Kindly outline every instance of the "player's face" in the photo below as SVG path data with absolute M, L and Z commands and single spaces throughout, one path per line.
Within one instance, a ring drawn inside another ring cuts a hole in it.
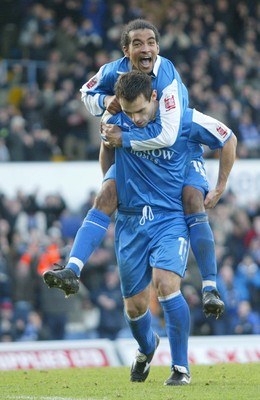
M 135 99 L 134 101 L 130 102 L 123 99 L 119 100 L 122 110 L 134 123 L 137 127 L 142 128 L 146 126 L 150 121 L 154 120 L 157 108 L 156 92 L 157 91 L 153 90 L 151 98 L 149 102 L 142 94 Z
M 130 41 L 129 47 L 124 47 L 124 53 L 130 60 L 132 64 L 134 69 L 137 69 L 143 72 L 148 74 L 152 72 L 157 56 L 159 52 L 159 46 L 155 39 L 155 35 L 153 31 L 149 29 L 138 29 L 129 33 Z

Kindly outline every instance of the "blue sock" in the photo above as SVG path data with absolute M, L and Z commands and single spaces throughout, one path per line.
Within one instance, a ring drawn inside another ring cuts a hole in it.
M 186 367 L 188 373 L 189 372 L 188 353 L 188 341 L 190 329 L 190 313 L 188 305 L 180 291 L 176 295 L 168 296 L 167 299 L 159 298 L 159 301 L 163 309 L 166 326 L 167 335 L 169 340 L 170 347 L 172 360 L 172 366 L 179 366 Z
M 106 233 L 111 220 L 111 218 L 105 214 L 96 209 L 91 209 L 87 214 L 82 224 L 77 233 L 74 241 L 72 247 L 69 257 L 68 263 L 65 267 L 71 269 L 79 276 L 81 271 L 91 254 L 96 249 L 103 239 Z
M 197 214 L 186 215 L 185 218 L 187 225 L 189 229 L 190 237 L 190 241 L 192 250 L 200 271 L 203 281 L 212 281 L 216 283 L 217 266 L 216 262 L 215 247 L 213 233 L 208 221 L 208 217 L 207 213 L 195 213 Z
M 130 319 L 128 315 L 125 312 L 125 318 L 130 328 L 134 338 L 135 338 L 139 345 L 139 351 L 144 354 L 147 355 L 153 352 L 155 348 L 156 339 L 155 338 L 155 334 L 152 329 L 151 323 L 151 319 L 152 319 L 150 310 L 148 309 L 146 313 L 140 317 L 135 319 Z

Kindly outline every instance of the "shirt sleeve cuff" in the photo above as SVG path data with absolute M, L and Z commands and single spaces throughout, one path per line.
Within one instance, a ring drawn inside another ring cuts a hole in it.
M 130 138 L 129 136 L 129 132 L 122 131 L 122 147 L 125 148 L 131 148 Z
M 105 109 L 104 102 L 104 98 L 107 96 L 103 94 L 100 94 L 98 100 L 99 105 L 104 111 Z

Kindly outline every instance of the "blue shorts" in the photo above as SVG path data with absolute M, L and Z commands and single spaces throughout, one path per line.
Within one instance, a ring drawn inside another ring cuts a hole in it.
M 209 190 L 208 182 L 207 180 L 206 173 L 203 161 L 196 160 L 192 160 L 187 170 L 187 174 L 184 183 L 184 187 L 187 186 L 191 186 L 199 190 L 203 193 L 204 197 L 206 196 Z
M 150 284 L 152 277 L 152 268 L 158 268 L 168 270 L 174 272 L 182 278 L 185 273 L 189 248 L 189 238 L 187 226 L 182 213 L 176 213 L 164 211 L 157 211 L 153 213 L 154 220 L 143 220 L 143 225 L 139 224 L 142 219 L 142 211 L 138 214 L 132 214 L 122 213 L 119 211 L 116 218 L 115 233 L 115 246 L 121 282 L 122 293 L 125 298 L 132 297 L 145 289 Z

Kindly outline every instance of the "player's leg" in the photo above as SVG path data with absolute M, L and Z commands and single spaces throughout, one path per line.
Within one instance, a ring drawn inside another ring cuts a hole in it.
M 115 246 L 120 275 L 121 285 L 125 308 L 125 318 L 128 325 L 139 346 L 131 368 L 130 379 L 133 382 L 142 382 L 146 380 L 150 370 L 150 365 L 156 349 L 159 344 L 159 338 L 152 328 L 152 316 L 149 308 L 150 300 L 150 285 L 152 274 L 152 270 L 149 266 L 149 256 L 148 249 L 150 238 L 144 229 L 140 224 L 141 215 L 124 215 L 119 211 L 116 219 L 115 230 Z
M 189 165 L 188 172 L 185 181 L 183 193 L 183 202 L 187 225 L 189 226 L 191 246 L 199 268 L 202 277 L 203 309 L 206 316 L 215 315 L 217 319 L 224 311 L 224 304 L 220 297 L 216 287 L 216 279 L 217 269 L 214 239 L 213 233 L 209 224 L 208 217 L 204 207 L 204 200 L 208 190 L 208 186 L 204 164 L 202 146 L 193 141 L 189 142 L 192 160 Z M 221 122 L 194 109 L 192 116 L 192 123 L 190 129 L 190 137 L 199 139 L 203 144 L 205 139 L 211 149 L 221 148 L 230 129 Z
M 78 277 L 83 267 L 92 253 L 100 244 L 106 234 L 109 225 L 111 221 L 111 215 L 115 212 L 117 205 L 117 198 L 115 181 L 111 179 L 104 181 L 101 190 L 94 201 L 93 208 L 89 210 L 84 220 L 82 225 L 78 231 L 75 238 L 70 254 L 67 266 L 65 267 L 72 269 Z
M 76 293 L 79 288 L 79 279 L 81 271 L 90 256 L 97 247 L 98 247 L 105 236 L 109 225 L 111 221 L 111 217 L 117 206 L 117 196 L 115 180 L 113 179 L 108 179 L 103 182 L 101 190 L 95 199 L 93 207 L 87 214 L 81 226 L 78 231 L 74 240 L 67 265 L 65 267 L 59 267 L 44 273 L 43 278 L 46 284 L 51 288 L 58 288 L 64 291 L 67 296 Z
M 189 229 L 191 247 L 202 277 L 202 292 L 203 310 L 206 316 L 210 315 L 214 315 L 218 318 L 224 311 L 224 304 L 219 295 L 216 285 L 217 266 L 216 261 L 215 246 L 213 233 L 208 220 L 208 215 L 205 210 L 204 203 L 204 193 L 198 188 L 188 185 L 183 188 L 183 203 L 186 223 Z M 195 164 L 191 164 L 191 168 L 192 170 Z M 193 173 L 198 174 L 197 170 Z
M 171 376 L 165 381 L 165 385 L 180 385 L 189 384 L 191 380 L 190 376 L 188 360 L 188 342 L 190 327 L 190 313 L 188 305 L 180 290 L 180 282 L 181 278 L 172 272 L 158 269 L 155 269 L 154 281 L 157 288 L 158 286 L 158 298 L 163 310 L 167 334 L 170 346 L 172 359 Z
M 159 336 L 152 330 L 152 315 L 149 306 L 150 291 L 148 286 L 145 290 L 130 298 L 124 298 L 125 308 L 125 318 L 134 338 L 135 338 L 139 346 L 138 350 L 136 351 L 136 355 L 131 367 L 130 380 L 133 382 L 144 382 L 148 376 L 150 369 L 150 365 L 154 355 L 155 351 L 159 344 Z
M 187 227 L 183 218 L 178 218 L 172 217 L 172 221 L 170 220 L 171 216 L 167 215 L 168 230 L 163 227 L 162 231 L 162 236 L 159 242 L 157 236 L 157 244 L 151 256 L 151 265 L 153 265 L 153 282 L 157 292 L 158 299 L 162 307 L 164 315 L 166 329 L 170 347 L 172 360 L 170 377 L 165 381 L 164 385 L 182 385 L 189 384 L 191 380 L 189 369 L 188 356 L 188 341 L 190 329 L 190 313 L 188 305 L 180 290 L 181 278 L 185 272 L 187 261 L 189 245 Z M 163 222 L 161 219 L 161 225 L 163 226 Z

